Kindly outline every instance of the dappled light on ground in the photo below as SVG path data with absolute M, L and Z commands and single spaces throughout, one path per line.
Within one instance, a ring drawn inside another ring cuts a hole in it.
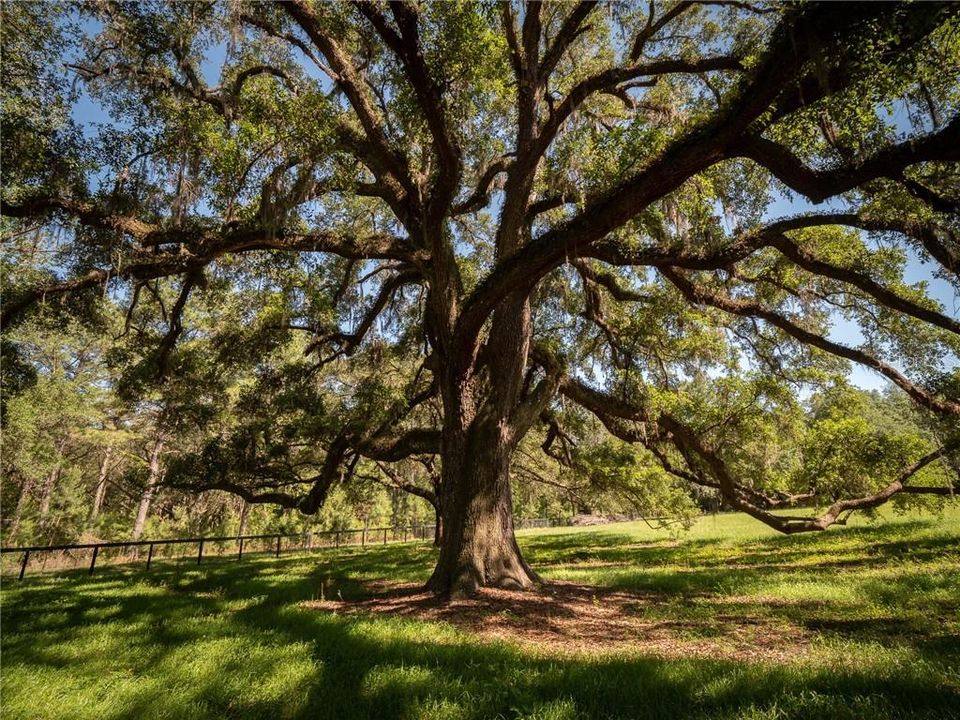
M 952 510 L 944 518 L 902 518 L 795 539 L 777 536 L 736 515 L 702 519 L 689 534 L 658 533 L 634 524 L 522 534 L 520 544 L 549 583 L 540 594 L 487 591 L 477 598 L 447 605 L 417 590 L 431 571 L 435 550 L 415 544 L 274 558 L 161 563 L 148 574 L 140 568 L 105 568 L 101 575 L 39 575 L 2 587 L 3 717 L 30 720 L 139 720 L 143 718 L 423 718 L 769 718 L 956 719 L 960 696 L 960 512 Z
M 804 652 L 812 635 L 806 629 L 777 622 L 776 618 L 736 612 L 736 603 L 716 603 L 706 598 L 706 606 L 710 611 L 699 618 L 670 619 L 669 603 L 655 595 L 554 581 L 534 593 L 484 588 L 475 597 L 448 602 L 422 590 L 419 585 L 404 585 L 385 591 L 373 586 L 370 598 L 352 601 L 335 600 L 309 601 L 304 605 L 320 611 L 382 614 L 433 621 L 444 621 L 487 640 L 500 639 L 563 653 L 594 653 L 600 651 L 620 651 L 631 648 L 666 657 L 712 657 L 745 660 L 788 660 Z M 773 606 L 785 602 L 773 597 L 767 601 Z M 696 605 L 705 599 L 691 598 Z

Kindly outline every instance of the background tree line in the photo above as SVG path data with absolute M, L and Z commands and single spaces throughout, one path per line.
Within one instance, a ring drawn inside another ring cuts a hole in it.
M 180 475 L 205 453 L 208 461 L 235 462 L 234 454 L 266 452 L 275 464 L 261 470 L 271 483 L 285 471 L 298 482 L 290 447 L 314 444 L 319 459 L 335 428 L 303 424 L 305 412 L 319 423 L 318 406 L 336 407 L 336 423 L 353 414 L 367 415 L 390 391 L 381 371 L 352 378 L 329 374 L 329 393 L 265 398 L 265 368 L 239 364 L 228 374 L 178 375 L 158 388 L 137 375 L 145 370 L 132 361 L 131 329 L 115 326 L 116 308 L 110 297 L 101 297 L 83 321 L 50 308 L 10 333 L 3 371 L 2 537 L 5 545 L 208 535 L 311 531 L 436 523 L 437 467 L 426 455 L 392 467 L 364 460 L 337 484 L 317 516 L 305 516 L 289 509 L 249 503 L 241 497 L 221 491 L 196 492 L 177 483 Z M 794 390 L 773 376 L 753 373 L 734 380 L 700 377 L 679 390 L 705 423 L 722 428 L 723 443 L 736 447 L 734 461 L 742 478 L 751 478 L 757 490 L 786 505 L 871 493 L 889 483 L 905 458 L 925 455 L 942 440 L 942 430 L 895 387 L 884 392 L 860 390 L 837 372 L 821 377 L 818 390 L 799 400 Z M 609 436 L 593 416 L 565 407 L 520 448 L 513 471 L 517 517 L 545 517 L 562 524 L 578 513 L 641 516 L 656 524 L 683 528 L 699 513 L 719 510 L 725 505 L 718 491 L 673 477 L 651 452 Z M 922 484 L 950 486 L 957 458 L 949 456 L 927 470 Z M 195 370 L 215 364 L 215 351 L 202 330 L 194 330 Z M 896 499 L 897 507 L 935 509 L 943 498 L 905 494 Z M 39 233 L 18 239 L 22 253 L 35 252 L 44 240 Z M 195 316 L 197 329 L 212 319 Z M 157 295 L 173 290 L 157 285 Z

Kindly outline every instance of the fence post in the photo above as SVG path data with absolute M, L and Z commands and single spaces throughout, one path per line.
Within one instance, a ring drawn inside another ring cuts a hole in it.
M 240 537 L 239 542 L 238 560 L 242 559 L 244 541 L 244 537 Z
M 365 547 L 366 541 L 367 532 L 367 528 L 365 525 L 362 531 L 362 547 Z
M 383 544 L 386 545 L 387 543 L 387 535 L 388 529 L 384 527 L 383 536 Z
M 280 554 L 281 546 L 281 537 L 279 534 L 277 537 L 276 553 L 276 557 L 279 558 Z
M 24 553 L 22 561 L 18 579 L 21 580 L 23 579 L 27 565 L 30 553 L 27 549 Z
M 404 527 L 403 530 L 403 542 L 405 543 L 407 540 L 407 527 Z
M 94 546 L 91 562 L 88 573 L 88 575 L 92 575 L 94 571 L 96 561 L 98 554 L 99 549 L 99 545 Z
M 204 540 L 200 539 L 199 543 L 199 547 L 197 561 L 197 565 L 201 564 L 202 557 L 204 544 Z
M 151 541 L 148 551 L 148 556 L 146 565 L 146 569 L 149 570 L 151 565 L 152 558 L 154 550 L 154 545 Z
M 340 530 L 336 530 L 335 533 L 335 546 L 338 550 L 340 546 Z

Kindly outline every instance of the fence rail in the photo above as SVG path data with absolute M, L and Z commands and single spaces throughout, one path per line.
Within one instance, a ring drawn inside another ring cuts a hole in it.
M 166 539 L 9 547 L 0 547 L 0 555 L 21 553 L 18 576 L 19 581 L 23 579 L 32 556 L 43 555 L 41 570 L 46 570 L 48 561 L 56 553 L 61 554 L 53 569 L 78 568 L 76 552 L 90 551 L 88 574 L 93 575 L 99 558 L 102 564 L 115 564 L 139 561 L 141 548 L 147 548 L 146 567 L 148 571 L 154 559 L 172 559 L 171 549 L 175 546 L 196 546 L 196 563 L 200 565 L 205 557 L 231 555 L 235 554 L 238 560 L 246 554 L 267 552 L 279 557 L 283 550 L 312 550 L 350 546 L 382 545 L 390 543 L 433 540 L 435 527 L 432 523 L 393 527 L 373 527 L 290 534 L 281 533 L 234 536 L 216 536 Z M 517 521 L 517 528 L 549 527 L 550 523 L 546 518 L 531 518 Z M 106 558 L 101 551 L 120 550 L 113 558 Z M 187 557 L 182 553 L 177 559 Z
M 213 536 L 167 539 L 8 547 L 0 547 L 0 555 L 18 553 L 23 554 L 19 566 L 18 579 L 22 580 L 32 556 L 43 555 L 43 570 L 52 554 L 59 553 L 61 561 L 55 569 L 77 566 L 75 553 L 90 551 L 88 574 L 93 574 L 99 558 L 104 563 L 102 551 L 119 550 L 110 563 L 131 562 L 139 559 L 141 549 L 147 548 L 146 569 L 149 570 L 153 561 L 163 554 L 167 560 L 173 556 L 169 550 L 175 546 L 196 546 L 196 563 L 200 565 L 205 557 L 235 554 L 239 560 L 246 554 L 269 552 L 279 557 L 283 551 L 360 546 L 398 542 L 433 540 L 434 525 L 410 525 L 412 526 L 354 528 L 328 531 L 287 534 L 280 533 L 236 536 Z M 227 551 L 226 545 L 233 545 Z

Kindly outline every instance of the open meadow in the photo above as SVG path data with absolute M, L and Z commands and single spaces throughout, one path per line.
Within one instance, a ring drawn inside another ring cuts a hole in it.
M 743 515 L 704 516 L 690 532 L 673 535 L 634 523 L 579 529 L 560 528 L 521 533 L 523 550 L 550 583 L 541 595 L 487 591 L 478 599 L 445 605 L 417 590 L 431 569 L 435 550 L 424 543 L 333 551 L 283 558 L 221 559 L 197 568 L 189 559 L 151 569 L 105 568 L 91 579 L 82 574 L 30 576 L 22 584 L 7 579 L 2 590 L 2 715 L 9 720 L 143 718 L 603 718 L 960 718 L 960 512 L 953 508 L 940 518 L 907 516 L 801 537 L 778 536 Z

